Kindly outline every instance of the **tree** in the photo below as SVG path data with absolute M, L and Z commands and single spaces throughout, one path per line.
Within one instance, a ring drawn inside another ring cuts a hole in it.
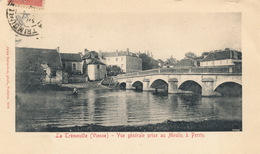
M 186 54 L 185 52 L 185 58 L 195 59 L 197 57 L 195 53 L 191 52 L 187 52 Z
M 118 74 L 122 74 L 123 73 L 122 69 L 118 66 L 117 65 L 113 65 L 111 66 L 107 66 L 107 75 L 110 76 L 117 76 Z
M 203 52 L 202 54 L 202 58 L 204 56 L 206 56 L 211 52 Z
M 168 58 L 165 62 L 165 65 L 175 65 L 177 62 L 177 60 L 171 56 L 172 57 Z
M 165 63 L 163 60 L 159 59 L 157 61 L 159 66 L 162 67 Z
M 138 56 L 142 59 L 142 69 L 145 70 L 157 68 L 159 67 L 158 62 L 152 58 L 147 55 L 148 54 L 143 53 Z

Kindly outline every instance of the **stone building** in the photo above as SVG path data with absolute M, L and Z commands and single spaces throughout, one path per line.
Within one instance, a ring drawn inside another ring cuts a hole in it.
M 225 50 L 215 51 L 208 54 L 205 58 L 201 60 L 200 65 L 201 66 L 222 66 L 237 65 L 241 65 L 242 61 L 242 53 L 238 51 L 228 49 L 227 47 Z
M 102 62 L 106 61 L 105 60 L 102 56 L 95 51 L 91 51 L 85 50 L 85 55 L 82 57 L 83 61 L 83 74 L 84 74 L 88 76 L 88 80 L 94 81 L 96 80 L 100 80 L 104 79 L 107 75 L 106 64 Z
M 104 52 L 102 53 L 104 57 L 106 60 L 106 64 L 109 65 L 115 65 L 119 66 L 122 70 L 123 72 L 128 73 L 140 71 L 142 70 L 142 59 L 140 58 L 134 53 L 129 52 L 129 49 L 128 49 L 125 51 L 108 52 Z
M 62 65 L 64 69 L 64 70 L 70 74 L 82 74 L 83 72 L 83 67 L 81 55 L 78 53 L 79 54 L 73 53 L 60 53 Z

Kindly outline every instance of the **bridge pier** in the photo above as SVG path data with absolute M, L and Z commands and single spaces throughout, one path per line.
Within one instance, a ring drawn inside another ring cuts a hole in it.
M 126 81 L 126 90 L 130 90 L 133 89 L 132 85 L 132 81 Z
M 178 93 L 179 92 L 178 87 L 178 79 L 176 78 L 172 78 L 168 79 L 168 93 Z
M 143 82 L 143 91 L 150 91 L 151 90 L 149 85 L 150 81 L 149 79 L 144 79 Z
M 214 91 L 214 85 L 213 87 L 214 81 L 214 79 L 210 78 L 203 78 L 202 81 L 202 96 L 218 96 L 222 94 L 219 93 Z

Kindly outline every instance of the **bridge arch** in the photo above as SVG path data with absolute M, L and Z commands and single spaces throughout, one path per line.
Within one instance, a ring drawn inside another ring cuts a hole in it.
M 118 85 L 119 89 L 126 89 L 126 82 L 120 82 Z
M 232 82 L 236 83 L 240 85 L 242 85 L 242 81 L 241 77 L 233 78 L 235 77 L 231 78 L 226 78 L 218 79 L 216 83 L 215 84 L 213 89 L 216 90 L 216 88 L 220 86 L 222 84 L 228 82 Z
M 158 78 L 159 79 L 155 79 L 151 82 L 150 86 L 151 88 L 160 89 L 168 90 L 168 84 L 167 80 L 162 79 Z
M 185 81 L 180 84 L 179 83 L 178 89 L 185 91 L 192 91 L 192 92 L 201 94 L 202 92 L 202 85 L 199 83 L 193 80 L 187 80 Z
M 240 83 L 236 82 L 224 82 L 222 83 L 215 88 L 214 91 L 215 91 L 221 94 L 222 95 L 229 95 L 238 96 L 242 96 L 242 85 Z
M 143 82 L 142 81 L 136 80 L 137 81 L 133 81 L 132 86 L 133 87 L 135 87 L 137 91 L 138 90 L 143 90 Z

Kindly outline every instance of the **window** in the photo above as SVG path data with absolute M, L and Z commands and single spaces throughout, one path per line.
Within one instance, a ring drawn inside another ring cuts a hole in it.
M 118 58 L 116 58 L 116 61 L 118 61 Z
M 123 57 L 121 57 L 121 61 L 123 61 Z
M 100 69 L 100 65 L 97 65 L 97 69 Z
M 72 66 L 73 70 L 76 70 L 76 65 L 77 64 L 73 63 L 73 68 Z

